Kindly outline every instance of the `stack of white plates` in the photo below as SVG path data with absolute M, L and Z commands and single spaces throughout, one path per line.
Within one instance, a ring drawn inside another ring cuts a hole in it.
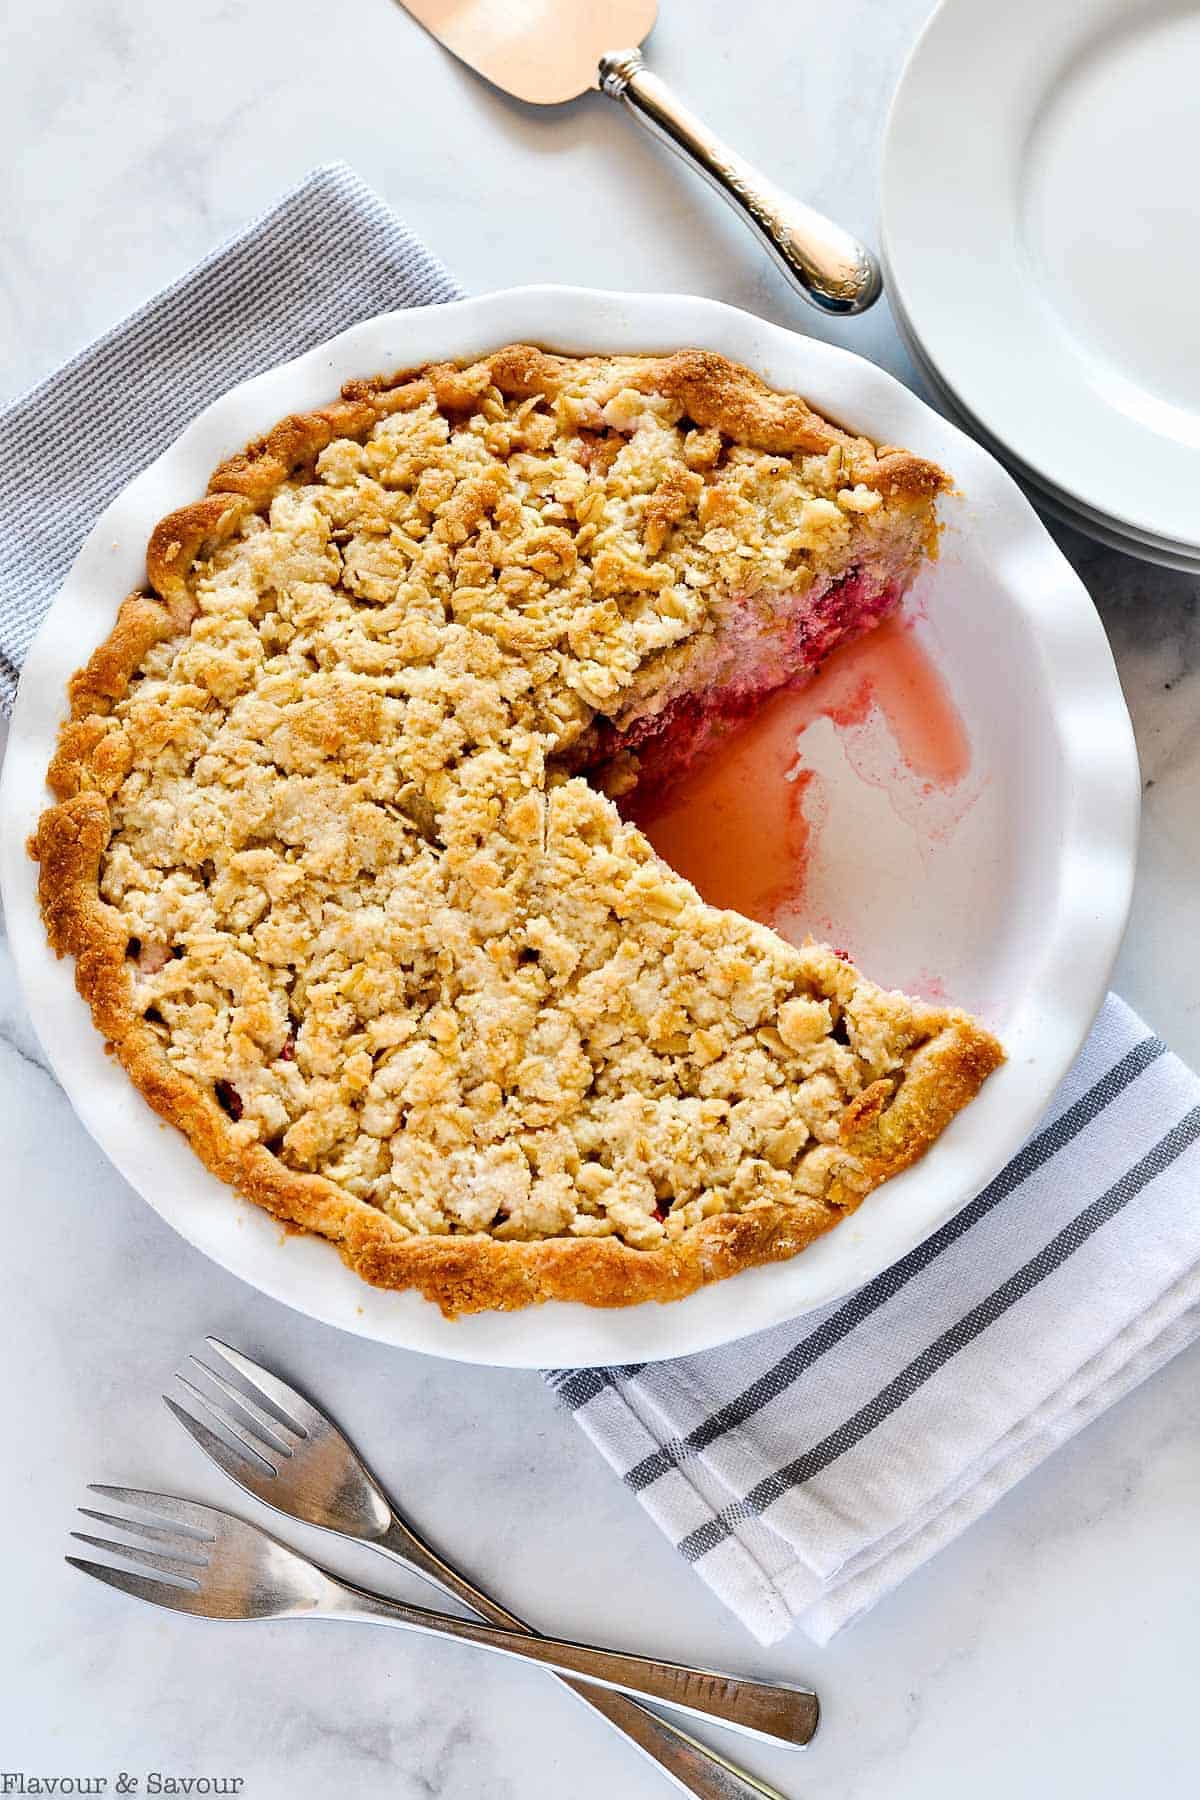
M 1114 548 L 1169 567 L 1200 572 L 1200 7 L 1183 0 L 944 0 L 919 40 L 902 77 L 888 125 L 883 168 L 883 249 L 892 308 L 915 362 L 946 409 L 1002 460 L 1048 511 Z

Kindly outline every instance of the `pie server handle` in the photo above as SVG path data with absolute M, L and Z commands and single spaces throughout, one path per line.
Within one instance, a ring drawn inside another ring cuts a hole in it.
M 637 48 L 606 53 L 599 63 L 599 86 L 604 93 L 622 102 L 642 123 L 703 176 L 761 238 L 785 274 L 810 304 L 831 315 L 853 315 L 867 310 L 881 294 L 882 281 L 878 263 L 868 248 L 838 225 L 774 185 L 707 128 L 644 63 Z

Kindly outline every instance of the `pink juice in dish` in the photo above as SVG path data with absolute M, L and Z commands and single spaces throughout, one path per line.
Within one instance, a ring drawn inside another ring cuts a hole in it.
M 815 826 L 804 806 L 814 772 L 803 767 L 803 733 L 817 718 L 828 718 L 839 731 L 863 725 L 874 710 L 882 714 L 903 768 L 927 793 L 959 784 L 970 766 L 970 741 L 944 680 L 907 622 L 895 613 L 864 636 L 832 653 L 814 676 L 768 697 L 750 719 L 731 722 L 723 741 L 662 792 L 633 790 L 622 810 L 641 827 L 664 859 L 694 884 L 705 900 L 771 924 L 782 908 L 795 909 L 803 897 Z

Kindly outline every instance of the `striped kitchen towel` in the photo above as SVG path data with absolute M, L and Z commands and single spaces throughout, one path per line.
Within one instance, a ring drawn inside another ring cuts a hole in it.
M 0 711 L 10 712 L 23 659 L 42 618 L 98 514 L 132 479 L 172 443 L 199 411 L 234 385 L 314 346 L 362 319 L 400 307 L 447 301 L 461 293 L 444 268 L 348 166 L 335 164 L 320 168 L 247 228 L 32 390 L 0 411 Z M 86 425 L 87 454 L 81 454 L 81 423 Z
M 938 1233 L 849 1298 L 790 1324 L 711 1352 L 641 1367 L 554 1372 L 549 1378 L 566 1406 L 682 1555 L 763 1644 L 776 1641 L 797 1624 L 819 1643 L 866 1611 L 1066 1440 L 1200 1334 L 1200 1082 L 1118 998 L 1111 997 L 1041 1126 L 1005 1170 Z
M 645 1368 L 557 1372 L 549 1377 L 576 1418 L 689 1562 L 764 1643 L 798 1623 L 821 1641 L 871 1605 L 1065 1439 L 1196 1335 L 1200 1084 L 1118 1000 L 1111 999 L 1042 1127 L 1004 1173 L 933 1238 L 848 1300 L 793 1324 L 707 1354 Z M 0 703 L 7 711 L 27 646 L 95 516 L 208 402 L 238 382 L 382 310 L 454 299 L 459 290 L 442 266 L 347 167 L 324 167 L 228 244 L 0 415 Z M 89 455 L 78 455 L 79 420 L 87 420 Z

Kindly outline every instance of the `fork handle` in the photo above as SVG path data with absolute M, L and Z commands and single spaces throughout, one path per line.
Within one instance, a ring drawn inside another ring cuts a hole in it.
M 752 1775 L 676 1725 L 652 1712 L 625 1693 L 588 1686 L 580 1681 L 558 1676 L 565 1686 L 599 1712 L 647 1758 L 657 1764 L 679 1790 L 700 1800 L 786 1800 L 779 1790 Z
M 641 1696 L 770 1741 L 794 1745 L 809 1742 L 816 1724 L 816 1700 L 810 1692 L 784 1684 L 772 1684 L 552 1638 L 533 1636 L 436 1612 L 357 1589 L 326 1572 L 330 1590 L 314 1610 L 322 1615 L 385 1623 L 431 1635 L 448 1637 L 578 1677 L 589 1683 Z
M 599 1688 L 557 1673 L 555 1678 L 581 1701 L 595 1710 L 662 1771 L 678 1790 L 698 1800 L 787 1800 L 779 1791 L 688 1734 L 681 1726 L 662 1718 L 625 1693 Z M 382 1539 L 363 1540 L 402 1567 L 429 1580 L 492 1623 L 531 1636 L 538 1635 L 533 1628 L 447 1563 L 393 1512 L 392 1523 Z
M 828 314 L 847 315 L 865 311 L 879 296 L 882 284 L 878 264 L 866 246 L 837 224 L 776 186 L 712 132 L 705 123 L 681 103 L 663 80 L 646 67 L 638 49 L 613 51 L 600 59 L 598 80 L 602 92 L 623 103 L 636 118 L 707 180 L 759 237 L 786 275 L 809 303 Z

